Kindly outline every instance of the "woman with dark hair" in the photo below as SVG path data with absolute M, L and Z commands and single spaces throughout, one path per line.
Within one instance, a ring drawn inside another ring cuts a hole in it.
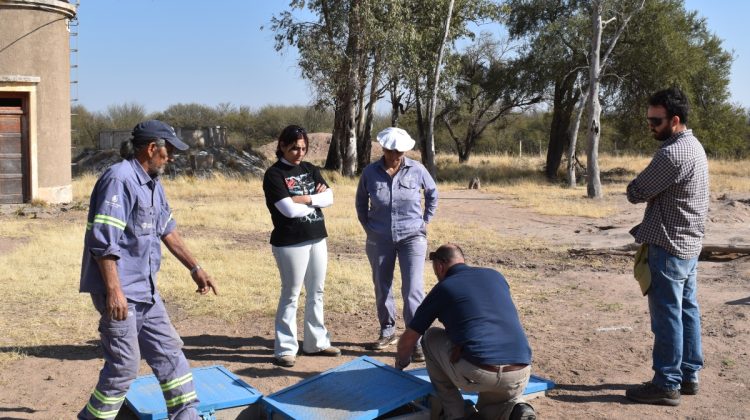
M 270 241 L 281 279 L 281 292 L 275 320 L 275 340 L 274 353 L 276 365 L 293 367 L 298 349 L 296 317 L 298 299 L 303 283 L 306 290 L 306 301 L 304 323 L 303 353 L 309 355 L 340 356 L 340 349 L 331 346 L 329 335 L 324 325 L 323 308 L 323 295 L 327 264 L 327 234 L 321 208 L 330 206 L 333 202 L 333 194 L 315 165 L 303 161 L 309 142 L 307 134 L 301 126 L 291 125 L 285 128 L 279 136 L 276 154 L 279 160 L 265 172 L 263 186 L 267 206 L 271 214 L 273 225 Z

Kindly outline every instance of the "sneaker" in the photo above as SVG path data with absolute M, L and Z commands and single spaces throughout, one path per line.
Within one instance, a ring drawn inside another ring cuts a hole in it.
M 283 356 L 279 356 L 275 357 L 275 359 L 274 363 L 279 366 L 286 367 L 293 367 L 295 363 L 295 356 L 293 355 L 285 355 Z
M 310 353 L 304 352 L 302 353 L 308 356 L 318 356 L 337 357 L 341 355 L 341 350 L 336 347 L 330 346 L 328 348 L 315 352 Z
M 423 350 L 421 346 L 416 346 L 411 356 L 411 361 L 413 362 L 417 362 L 417 363 L 426 361 L 425 360 L 425 356 Z
M 679 405 L 680 401 L 680 390 L 665 390 L 650 382 L 646 382 L 638 386 L 626 390 L 625 396 L 629 399 L 636 402 L 648 404 L 675 406 Z
M 692 382 L 686 381 L 681 383 L 680 394 L 683 395 L 697 395 L 699 391 L 699 383 L 697 382 Z
M 370 345 L 370 350 L 380 350 L 384 349 L 397 342 L 398 338 L 397 339 L 396 334 L 393 334 L 389 336 L 380 336 L 378 340 Z
M 526 403 L 517 403 L 514 407 L 509 418 L 511 420 L 536 420 L 536 416 L 533 407 Z

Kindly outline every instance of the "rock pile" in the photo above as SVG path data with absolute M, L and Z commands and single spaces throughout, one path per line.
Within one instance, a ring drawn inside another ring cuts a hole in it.
M 192 148 L 185 153 L 179 153 L 174 156 L 174 161 L 167 166 L 166 172 L 168 176 L 185 175 L 203 177 L 210 177 L 216 173 L 228 176 L 262 176 L 265 170 L 270 164 L 264 156 L 252 150 L 241 150 L 231 146 L 220 147 L 216 146 L 197 149 Z M 74 176 L 88 172 L 99 174 L 112 165 L 122 160 L 117 150 L 93 150 L 87 149 L 74 158 L 72 164 L 72 172 Z

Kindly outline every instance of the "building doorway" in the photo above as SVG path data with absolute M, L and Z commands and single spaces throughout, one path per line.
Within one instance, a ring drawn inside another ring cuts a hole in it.
M 26 95 L 18 93 L 6 93 L 0 92 L 0 204 L 21 203 L 29 201 L 30 190 L 29 186 L 28 115 L 28 100 Z

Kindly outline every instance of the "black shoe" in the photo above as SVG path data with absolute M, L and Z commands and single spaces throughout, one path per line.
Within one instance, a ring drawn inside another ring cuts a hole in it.
M 665 390 L 650 382 L 646 382 L 641 385 L 626 390 L 625 396 L 629 399 L 636 402 L 648 404 L 676 406 L 680 404 L 680 390 Z
M 511 420 L 536 420 L 536 416 L 533 407 L 526 403 L 517 403 L 514 407 L 509 418 Z
M 396 334 L 393 334 L 389 336 L 380 336 L 378 340 L 370 345 L 369 348 L 372 350 L 380 350 L 384 349 L 393 344 L 397 342 L 398 338 L 397 338 Z
M 425 356 L 423 350 L 421 346 L 416 346 L 411 356 L 411 361 L 414 362 L 418 363 L 426 361 L 425 360 Z
M 692 382 L 686 381 L 681 383 L 680 394 L 683 395 L 697 395 L 699 391 L 699 383 L 697 382 Z

